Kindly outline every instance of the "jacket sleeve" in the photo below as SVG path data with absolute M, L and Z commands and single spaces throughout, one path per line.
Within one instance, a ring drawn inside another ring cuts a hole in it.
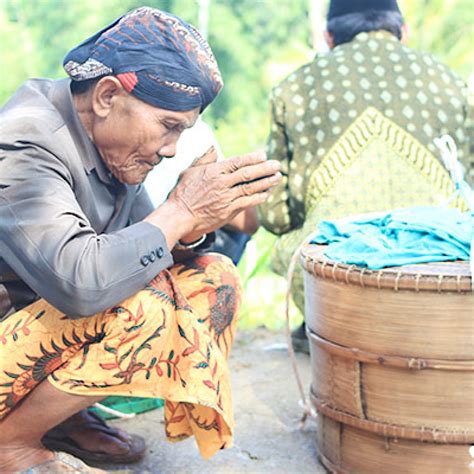
M 257 208 L 260 222 L 266 229 L 274 234 L 280 235 L 288 232 L 293 229 L 301 226 L 303 222 L 299 215 L 292 209 L 289 188 L 289 177 L 290 163 L 292 159 L 292 154 L 291 145 L 287 133 L 285 119 L 286 112 L 284 101 L 273 91 L 271 99 L 271 131 L 268 139 L 267 154 L 269 159 L 278 160 L 281 164 L 282 182 L 272 190 L 269 199 Z
M 142 183 L 138 188 L 136 197 L 131 210 L 129 223 L 130 225 L 141 221 L 151 213 L 155 208 L 144 185 Z
M 107 309 L 140 290 L 161 271 L 171 265 L 173 261 L 162 232 L 150 223 L 139 222 L 117 232 L 98 235 L 93 229 L 74 196 L 72 178 L 66 166 L 44 148 L 28 144 L 0 149 L 0 254 L 21 279 L 43 298 L 71 318 L 88 316 Z

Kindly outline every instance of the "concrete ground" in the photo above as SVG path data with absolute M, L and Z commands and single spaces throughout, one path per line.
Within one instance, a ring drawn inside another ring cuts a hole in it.
M 239 333 L 230 360 L 232 377 L 236 424 L 234 447 L 219 453 L 207 462 L 200 457 L 193 439 L 189 439 L 176 444 L 170 444 L 165 440 L 162 409 L 139 415 L 132 419 L 115 422 L 125 429 L 146 437 L 149 447 L 148 454 L 140 463 L 129 466 L 110 466 L 107 470 L 121 473 L 200 474 L 261 473 L 322 474 L 326 472 L 317 460 L 315 422 L 309 419 L 303 431 L 298 427 L 302 411 L 298 403 L 300 398 L 287 353 L 283 332 L 275 333 L 263 329 Z M 297 359 L 305 388 L 309 387 L 310 371 L 309 356 L 299 354 Z

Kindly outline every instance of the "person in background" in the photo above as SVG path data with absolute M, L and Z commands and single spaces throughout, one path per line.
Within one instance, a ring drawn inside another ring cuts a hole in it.
M 268 157 L 281 162 L 283 179 L 267 201 L 259 207 L 260 222 L 267 229 L 280 237 L 274 251 L 272 266 L 277 273 L 285 276 L 292 255 L 306 237 L 316 230 L 318 222 L 324 219 L 336 219 L 350 215 L 425 204 L 436 204 L 450 196 L 454 190 L 434 144 L 434 138 L 448 133 L 456 140 L 460 160 L 464 167 L 467 181 L 472 184 L 474 177 L 474 161 L 469 152 L 468 115 L 467 86 L 457 75 L 431 55 L 415 51 L 407 46 L 408 29 L 396 0 L 331 0 L 328 13 L 326 39 L 330 52 L 316 55 L 311 62 L 299 68 L 273 90 L 271 98 L 272 122 L 268 145 Z M 302 271 L 298 268 L 293 285 L 293 298 L 300 311 L 304 312 L 304 293 Z M 304 323 L 291 334 L 295 349 L 309 352 Z
M 24 83 L 0 111 L 0 472 L 97 472 L 79 460 L 125 463 L 139 459 L 146 451 L 144 440 L 106 425 L 99 417 L 90 415 L 85 409 L 109 395 L 163 398 L 166 435 L 174 442 L 194 435 L 202 456 L 207 458 L 231 444 L 234 423 L 227 357 L 232 346 L 241 296 L 241 286 L 235 267 L 225 256 L 204 253 L 214 232 L 245 210 L 265 201 L 269 189 L 280 181 L 279 162 L 266 160 L 263 153 L 253 153 L 218 162 L 214 153 L 207 153 L 186 169 L 167 200 L 155 209 L 141 184 L 154 166 L 176 153 L 176 143 L 183 130 L 191 127 L 224 85 L 211 49 L 195 28 L 173 15 L 144 6 L 125 15 L 68 52 L 63 65 L 70 78 L 61 80 L 33 79 Z
M 158 206 L 164 202 L 178 181 L 180 174 L 200 156 L 211 150 L 215 153 L 219 163 L 224 157 L 211 127 L 199 117 L 194 126 L 184 131 L 177 143 L 175 156 L 164 160 L 149 173 L 144 184 L 154 206 Z M 208 251 L 220 253 L 230 258 L 234 264 L 238 264 L 245 250 L 246 244 L 259 227 L 256 208 L 249 208 L 237 216 L 225 226 L 215 231 L 215 240 L 209 247 Z

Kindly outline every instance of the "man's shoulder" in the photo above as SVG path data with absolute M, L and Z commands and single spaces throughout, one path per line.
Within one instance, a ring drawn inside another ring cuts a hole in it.
M 444 63 L 434 54 L 428 52 L 418 51 L 412 49 L 405 46 L 403 47 L 410 59 L 417 58 L 420 63 L 423 63 L 428 70 L 429 74 L 445 80 L 445 83 L 449 77 L 450 82 L 451 81 L 456 83 L 459 87 L 466 87 L 466 83 L 454 70 Z
M 57 169 L 65 167 L 69 168 L 74 156 L 72 139 L 61 113 L 53 104 L 51 97 L 54 92 L 54 86 L 58 81 L 43 79 L 32 79 L 23 84 L 0 110 L 0 147 L 5 157 L 9 157 L 13 160 L 21 159 L 25 161 L 31 160 L 37 162 L 36 157 L 42 156 L 41 162 L 46 166 L 53 164 Z M 25 149 L 35 150 L 34 152 L 22 153 Z M 9 166 L 10 160 L 6 160 L 5 166 Z
M 0 137 L 6 134 L 13 138 L 18 132 L 24 137 L 42 135 L 46 133 L 53 133 L 65 123 L 61 115 L 51 102 L 50 97 L 52 87 L 57 81 L 46 79 L 30 79 L 20 86 L 12 96 L 0 110 Z
M 284 79 L 273 88 L 273 95 L 279 96 L 280 95 L 284 95 L 288 92 L 294 92 L 298 88 L 301 83 L 305 83 L 307 81 L 307 77 L 320 67 L 319 63 L 322 62 L 322 65 L 330 59 L 330 53 L 317 53 L 312 60 L 302 65 L 293 71 Z
M 347 63 L 353 61 L 352 54 L 358 47 L 355 43 L 350 42 L 339 46 L 332 50 L 325 52 L 319 52 L 315 54 L 312 60 L 304 64 L 292 72 L 273 89 L 275 95 L 286 95 L 295 91 L 300 86 L 307 86 L 312 87 L 314 83 L 329 76 L 337 74 L 345 68 L 347 68 Z

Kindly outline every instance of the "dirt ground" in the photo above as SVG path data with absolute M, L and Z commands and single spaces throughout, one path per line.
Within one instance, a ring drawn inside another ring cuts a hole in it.
M 277 333 L 262 329 L 240 332 L 231 355 L 230 366 L 232 374 L 236 424 L 234 447 L 219 453 L 207 462 L 200 457 L 193 439 L 171 445 L 165 440 L 161 409 L 140 415 L 132 419 L 115 422 L 126 429 L 146 437 L 149 447 L 148 454 L 140 463 L 129 466 L 109 466 L 108 471 L 124 473 L 195 474 L 262 473 L 322 474 L 326 472 L 317 460 L 315 423 L 310 419 L 302 431 L 299 426 L 301 409 L 298 403 L 300 399 L 288 356 L 283 332 Z M 305 387 L 309 388 L 310 372 L 309 356 L 297 355 L 298 363 Z

